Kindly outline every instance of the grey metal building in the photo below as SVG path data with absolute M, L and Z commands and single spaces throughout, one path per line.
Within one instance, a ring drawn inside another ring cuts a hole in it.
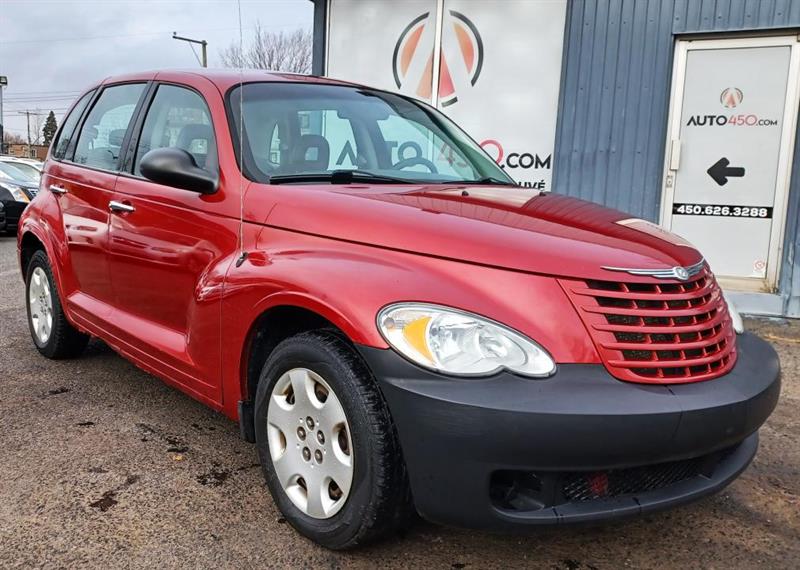
M 800 145 L 796 144 L 800 93 L 800 0 L 441 0 L 415 0 L 401 3 L 376 0 L 315 0 L 314 71 L 391 88 L 429 99 L 466 128 L 491 154 L 496 148 L 498 161 L 507 159 L 509 146 L 525 148 L 525 139 L 513 132 L 502 138 L 486 135 L 484 126 L 468 122 L 477 110 L 467 112 L 470 93 L 449 76 L 455 65 L 463 67 L 484 104 L 483 118 L 502 123 L 508 133 L 531 115 L 535 125 L 553 121 L 553 134 L 530 127 L 532 165 L 550 166 L 530 178 L 546 178 L 549 190 L 609 205 L 666 227 L 695 243 L 707 256 L 723 285 L 746 312 L 800 317 Z M 431 50 L 433 93 L 408 91 L 418 45 Z M 514 102 L 530 96 L 531 113 L 510 103 L 486 116 L 487 105 L 512 93 Z M 557 32 L 549 41 L 558 46 L 558 54 L 537 43 L 543 34 Z M 515 71 L 490 77 L 492 67 L 508 66 L 510 59 Z M 371 69 L 378 67 L 394 71 L 385 81 Z M 556 69 L 548 78 L 547 58 Z M 525 43 L 532 45 L 529 56 L 523 56 Z M 548 108 L 545 97 L 552 92 L 553 104 Z M 533 174 L 508 170 L 512 176 Z M 424 45 L 429 31 L 431 48 Z

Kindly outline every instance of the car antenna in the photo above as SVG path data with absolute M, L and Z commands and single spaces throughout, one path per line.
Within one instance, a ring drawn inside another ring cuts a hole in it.
M 238 147 L 239 193 L 239 231 L 238 238 L 240 254 L 236 262 L 237 269 L 243 264 L 247 257 L 247 253 L 244 249 L 244 220 L 243 163 L 243 80 L 243 36 L 241 6 L 241 0 L 237 0 L 239 36 L 239 56 L 238 60 L 239 76 L 239 123 L 238 127 L 239 143 Z

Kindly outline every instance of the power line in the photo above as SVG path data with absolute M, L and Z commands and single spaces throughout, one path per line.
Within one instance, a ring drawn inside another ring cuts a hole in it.
M 4 99 L 5 101 L 13 103 L 14 102 L 38 102 L 69 101 L 74 99 L 78 95 L 69 95 L 71 96 L 49 97 L 36 97 L 14 98 L 9 97 Z
M 96 36 L 70 37 L 66 38 L 49 38 L 45 40 L 22 40 L 0 41 L 0 45 L 19 44 L 44 43 L 75 41 L 82 41 L 104 39 L 113 39 L 129 37 L 134 37 L 155 36 L 163 34 L 172 34 L 173 30 L 168 31 L 146 32 L 127 34 L 123 34 Z M 235 31 L 239 28 L 217 28 L 215 29 L 195 29 L 190 31 L 197 32 L 212 32 Z M 288 26 L 280 25 L 262 25 L 262 28 L 277 28 L 284 29 Z
M 82 92 L 79 90 L 46 90 L 42 91 L 5 91 L 12 96 L 21 96 L 49 94 L 78 94 Z
M 68 110 L 70 107 L 64 107 L 54 108 L 47 107 L 45 108 L 39 109 L 47 112 L 52 111 L 55 113 L 62 113 Z M 24 111 L 26 107 L 20 107 L 8 109 L 8 111 L 16 112 L 17 111 Z

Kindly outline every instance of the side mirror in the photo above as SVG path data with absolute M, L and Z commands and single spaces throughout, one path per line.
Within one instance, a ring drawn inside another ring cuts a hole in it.
M 188 151 L 178 148 L 166 147 L 151 150 L 142 157 L 139 168 L 142 175 L 153 182 L 176 188 L 197 192 L 203 194 L 214 194 L 218 188 L 218 180 L 216 176 L 197 166 L 194 158 Z

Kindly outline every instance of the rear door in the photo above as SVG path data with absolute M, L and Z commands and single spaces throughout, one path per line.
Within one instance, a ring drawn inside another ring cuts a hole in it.
M 145 360 L 166 376 L 206 399 L 216 402 L 221 401 L 220 366 L 220 297 L 223 274 L 218 271 L 220 261 L 234 254 L 237 241 L 238 219 L 230 216 L 235 210 L 222 189 L 211 196 L 153 183 L 141 175 L 138 164 L 149 150 L 165 147 L 181 148 L 191 154 L 198 166 L 219 175 L 217 141 L 208 99 L 221 107 L 221 97 L 214 86 L 198 77 L 194 86 L 164 83 L 158 84 L 135 130 L 127 171 L 119 178 L 114 198 L 118 209 L 111 214 L 109 263 L 115 295 L 118 300 L 115 322 L 116 333 Z
M 60 209 L 66 248 L 64 291 L 67 301 L 79 317 L 100 325 L 107 320 L 114 302 L 107 258 L 109 212 L 108 207 L 118 174 L 121 153 L 130 123 L 146 87 L 145 82 L 106 86 L 97 96 L 86 95 L 77 105 L 84 107 L 91 105 L 79 128 L 71 134 L 66 132 L 66 124 L 53 152 L 53 162 L 49 165 L 43 186 L 56 195 Z

